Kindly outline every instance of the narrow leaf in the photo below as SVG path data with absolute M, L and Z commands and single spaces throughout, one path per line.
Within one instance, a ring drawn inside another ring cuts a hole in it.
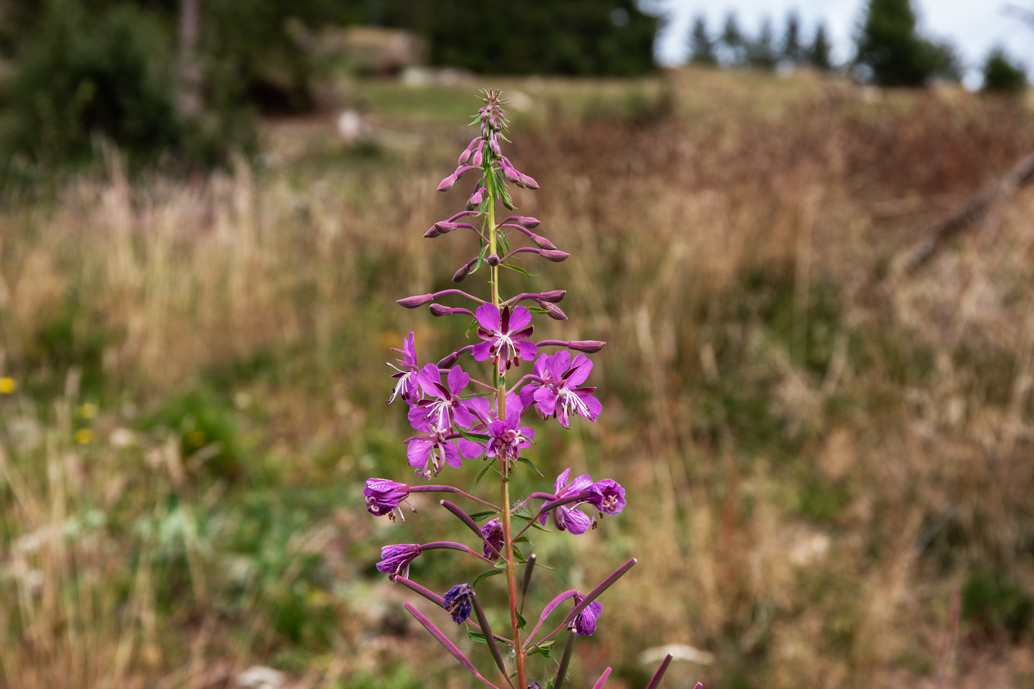
M 476 592 L 472 595 L 474 611 L 482 630 L 486 638 L 491 653 L 500 671 L 507 680 L 512 688 L 514 684 L 510 681 L 507 670 L 495 638 L 492 633 Z
M 526 564 L 522 580 L 521 591 L 521 600 L 519 608 L 522 613 L 527 594 L 534 571 L 537 558 L 537 554 L 533 553 L 529 557 Z
M 565 681 L 576 637 L 574 633 L 569 633 L 568 637 L 559 666 L 554 685 L 554 689 L 562 689 Z
M 478 583 L 482 580 L 495 575 L 502 574 L 505 570 L 497 569 L 498 570 L 493 570 L 483 573 L 474 579 L 471 585 L 472 587 L 476 587 Z
M 466 630 L 468 637 L 473 641 L 479 643 L 487 644 L 487 638 L 483 633 L 474 631 L 471 627 L 467 627 Z
M 499 689 L 480 674 L 472 663 L 433 623 L 409 603 L 404 603 L 404 608 L 412 614 L 430 634 L 436 638 L 464 667 L 483 683 L 495 689 Z
M 497 514 L 497 511 L 491 510 L 493 511 L 487 511 L 474 513 L 469 515 L 469 516 L 473 521 L 478 522 L 482 521 L 488 518 Z
M 523 457 L 519 457 L 517 461 L 518 461 L 527 465 L 541 477 L 545 477 L 544 476 L 541 471 L 539 471 L 535 465 L 528 459 Z
M 525 269 L 518 266 L 513 265 L 504 263 L 500 263 L 500 267 L 506 268 L 512 270 L 528 277 L 537 277 L 537 275 L 531 273 Z

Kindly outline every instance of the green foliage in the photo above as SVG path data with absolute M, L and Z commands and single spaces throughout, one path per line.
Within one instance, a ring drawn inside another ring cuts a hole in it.
M 383 0 L 386 23 L 413 29 L 430 40 L 431 60 L 434 64 L 453 66 L 485 74 L 529 74 L 538 73 L 595 76 L 635 76 L 654 71 L 653 46 L 658 20 L 641 12 L 633 0 L 525 0 L 519 3 L 500 0 Z
M 749 65 L 765 69 L 773 69 L 778 61 L 779 56 L 775 43 L 774 29 L 771 21 L 767 16 L 763 22 L 757 38 L 749 42 L 747 49 L 747 60 Z
M 801 43 L 800 24 L 800 20 L 799 16 L 795 11 L 791 11 L 787 17 L 786 27 L 781 50 L 782 58 L 794 64 L 798 64 L 803 62 L 805 57 L 805 49 Z
M 706 23 L 706 16 L 698 15 L 694 18 L 690 38 L 690 64 L 713 66 L 719 64 L 715 50 L 715 42 L 709 34 Z
M 46 164 L 69 161 L 80 162 L 91 156 L 94 137 L 101 136 L 115 143 L 134 159 L 153 159 L 163 151 L 179 146 L 184 133 L 174 111 L 172 83 L 167 68 L 167 46 L 160 26 L 146 15 L 126 5 L 99 16 L 92 16 L 75 3 L 56 1 L 48 4 L 36 35 L 21 58 L 6 95 L 14 122 L 8 146 Z
M 1027 87 L 1027 74 L 1022 64 L 1013 61 L 1001 47 L 996 47 L 988 55 L 983 66 L 983 91 L 991 93 L 1017 94 L 1025 91 Z
M 817 29 L 813 40 L 807 50 L 806 58 L 808 63 L 813 67 L 822 71 L 829 71 L 832 69 L 831 54 L 831 46 L 826 35 L 825 25 L 820 24 Z
M 933 42 L 918 35 L 916 29 L 917 18 L 910 0 L 869 0 L 863 25 L 857 40 L 856 64 L 864 69 L 876 84 L 882 86 L 922 86 L 932 77 L 936 77 L 957 80 L 960 74 L 959 60 L 954 50 L 947 44 Z
M 142 420 L 141 426 L 145 431 L 161 426 L 169 429 L 178 435 L 181 455 L 189 472 L 204 469 L 208 473 L 227 478 L 240 478 L 243 474 L 235 421 L 232 408 L 214 393 L 204 388 L 167 399 L 158 411 Z
M 1003 571 L 978 565 L 970 571 L 962 588 L 962 618 L 970 622 L 976 630 L 987 635 L 1005 632 L 1014 643 L 1029 629 L 1034 618 L 1034 597 L 1016 580 Z
M 739 25 L 738 17 L 735 12 L 730 12 L 726 17 L 720 39 L 721 45 L 725 53 L 723 62 L 734 65 L 740 65 L 745 63 L 748 40 Z

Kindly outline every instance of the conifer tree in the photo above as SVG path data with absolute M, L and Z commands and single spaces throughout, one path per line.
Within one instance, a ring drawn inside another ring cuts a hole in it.
M 828 71 L 832 70 L 831 52 L 831 47 L 828 39 L 826 35 L 824 24 L 820 24 L 817 28 L 814 38 L 807 50 L 806 56 L 808 64 L 817 69 L 823 71 Z
M 740 66 L 746 63 L 746 39 L 741 29 L 735 12 L 728 12 L 720 39 L 720 47 L 725 54 L 722 61 L 735 66 Z
M 800 25 L 800 19 L 798 15 L 795 11 L 791 11 L 787 16 L 786 27 L 781 51 L 783 59 L 796 65 L 804 62 L 804 49 L 801 44 Z
M 856 65 L 863 66 L 871 73 L 872 81 L 881 86 L 921 86 L 943 65 L 944 57 L 938 46 L 920 37 L 916 30 L 917 19 L 911 0 L 868 0 L 864 22 L 857 41 Z
M 690 38 L 690 64 L 713 66 L 719 64 L 715 50 L 715 41 L 710 37 L 706 23 L 706 17 L 702 14 L 694 17 Z
M 748 62 L 751 66 L 766 69 L 773 69 L 779 59 L 775 45 L 774 30 L 770 19 L 766 17 L 763 22 L 757 38 L 749 42 L 747 52 Z
M 1025 91 L 1028 84 L 1026 71 L 1022 65 L 1013 61 L 1000 46 L 993 49 L 986 58 L 982 69 L 983 75 L 983 91 L 989 93 L 1017 94 Z

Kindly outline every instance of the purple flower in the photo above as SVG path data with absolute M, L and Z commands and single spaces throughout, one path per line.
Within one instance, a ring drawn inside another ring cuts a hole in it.
M 469 428 L 474 418 L 458 395 L 469 383 L 471 377 L 458 366 L 448 369 L 447 386 L 441 382 L 442 370 L 433 364 L 428 364 L 415 376 L 420 388 L 429 398 L 414 402 L 408 416 L 412 425 L 416 430 L 428 432 L 447 431 L 451 429 L 454 422 L 465 428 Z
M 461 624 L 465 622 L 469 619 L 472 612 L 472 600 L 474 593 L 472 588 L 467 584 L 460 584 L 454 586 L 443 596 L 445 609 L 449 611 L 453 619 L 457 624 Z
M 454 468 L 460 468 L 462 464 L 462 459 L 455 443 L 446 436 L 446 431 L 436 431 L 430 434 L 417 436 L 407 440 L 407 456 L 410 466 L 414 467 L 416 474 L 428 480 L 439 473 L 444 462 Z
M 577 616 L 568 624 L 568 629 L 577 636 L 586 635 L 591 635 L 595 632 L 598 618 L 601 616 L 602 606 L 599 601 L 593 601 Z M 585 597 L 579 593 L 574 596 L 575 607 L 581 603 Z
M 596 509 L 605 514 L 615 514 L 621 512 L 626 505 L 625 490 L 621 485 L 611 479 L 604 479 L 595 483 L 591 488 L 593 494 L 588 500 Z
M 569 531 L 574 535 L 584 534 L 592 525 L 592 519 L 576 508 L 587 500 L 582 500 L 554 508 L 551 512 L 553 523 L 559 531 Z M 556 480 L 554 489 L 557 500 L 590 491 L 593 481 L 589 475 L 577 476 L 569 486 L 567 482 L 571 471 L 569 467 L 561 473 Z M 540 522 L 544 525 L 546 515 L 540 516 Z
M 530 446 L 535 433 L 531 428 L 519 426 L 523 409 L 519 404 L 507 405 L 507 414 L 505 420 L 495 419 L 488 424 L 489 440 L 486 447 L 486 455 L 490 458 L 502 457 L 508 465 L 518 459 L 519 450 Z
M 485 341 L 473 347 L 472 356 L 479 361 L 484 361 L 491 357 L 494 364 L 498 364 L 503 361 L 507 370 L 512 365 L 519 364 L 519 358 L 528 361 L 534 359 L 537 352 L 537 346 L 527 338 L 533 333 L 533 326 L 528 327 L 531 320 L 531 313 L 524 306 L 516 306 L 512 312 L 508 306 L 501 310 L 493 304 L 484 303 L 476 311 L 476 317 L 479 324 L 478 335 Z
M 376 564 L 377 570 L 383 573 L 402 576 L 408 578 L 410 564 L 420 553 L 420 547 L 415 544 L 396 544 L 382 547 L 381 556 L 382 560 Z
M 386 403 L 390 404 L 400 393 L 403 400 L 410 402 L 413 398 L 417 391 L 416 374 L 418 370 L 415 348 L 415 337 L 412 331 L 404 341 L 403 350 L 393 349 L 403 355 L 402 359 L 395 360 L 398 366 L 388 363 L 386 364 L 397 372 L 390 377 L 397 379 L 396 385 Z
M 499 519 L 493 519 L 485 524 L 480 531 L 481 535 L 486 539 L 487 543 L 483 544 L 483 551 L 486 558 L 496 559 L 503 553 L 504 545 L 504 535 L 502 525 Z
M 410 490 L 408 485 L 380 478 L 370 478 L 366 482 L 363 492 L 367 506 L 368 511 L 375 516 L 382 516 L 387 515 L 391 521 L 395 521 L 395 509 L 404 522 L 404 517 L 398 505 L 408 497 Z
M 522 400 L 526 405 L 534 401 L 539 412 L 546 417 L 555 416 L 564 428 L 569 428 L 569 418 L 572 411 L 593 422 L 597 420 L 599 414 L 602 410 L 602 404 L 592 395 L 595 387 L 579 387 L 586 380 L 592 369 L 593 363 L 583 354 L 579 354 L 572 363 L 569 350 L 561 350 L 551 356 L 542 354 L 533 367 L 533 374 L 537 377 L 520 391 Z

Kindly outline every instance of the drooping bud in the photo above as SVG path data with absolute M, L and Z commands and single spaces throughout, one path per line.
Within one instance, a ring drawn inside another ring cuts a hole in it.
M 594 353 L 600 351 L 606 344 L 606 342 L 600 341 L 586 340 L 588 341 L 572 341 L 566 344 L 570 349 L 586 353 Z
M 435 223 L 434 228 L 437 229 L 440 234 L 445 234 L 450 232 L 458 228 L 460 224 L 456 223 L 447 221 L 439 221 L 441 222 Z
M 461 154 L 458 160 L 458 165 L 462 166 L 469 160 L 473 151 L 475 144 L 479 141 L 483 141 L 482 137 L 479 136 L 474 138 L 468 145 L 464 151 Z
M 433 301 L 433 297 L 430 293 L 423 295 L 417 295 L 398 300 L 396 302 L 405 308 L 414 309 Z
M 375 516 L 382 516 L 387 515 L 393 522 L 395 518 L 395 511 L 401 502 L 405 501 L 411 491 L 408 485 L 384 479 L 370 478 L 366 482 L 363 492 L 367 506 L 368 511 Z
M 472 607 L 473 589 L 467 584 L 461 584 L 452 587 L 443 597 L 445 609 L 451 614 L 452 618 L 457 624 L 461 624 L 465 622 L 469 619 L 472 612 Z
M 565 313 L 558 307 L 554 304 L 546 302 L 539 302 L 539 306 L 545 311 L 548 316 L 556 320 L 564 321 L 568 319 Z
M 440 317 L 452 315 L 455 309 L 439 304 L 435 303 L 430 305 L 429 310 L 432 316 L 436 317 Z
M 452 174 L 443 179 L 439 184 L 437 188 L 438 191 L 443 192 L 450 190 L 457 180 L 457 176 L 454 174 Z
M 547 239 L 541 236 L 534 234 L 529 234 L 530 239 L 538 246 L 541 248 L 549 250 L 556 250 L 555 245 Z
M 543 250 L 538 253 L 548 260 L 555 262 L 562 262 L 567 259 L 570 255 L 569 253 L 557 250 Z
M 510 216 L 504 220 L 503 223 L 507 223 L 512 222 L 520 225 L 528 229 L 533 229 L 541 224 L 539 220 L 533 217 L 519 216 Z
M 480 205 L 484 200 L 487 191 L 485 187 L 479 187 L 471 196 L 467 204 L 467 209 L 472 209 Z
M 535 190 L 539 189 L 538 183 L 531 177 L 525 174 L 521 173 L 519 182 L 524 186 L 531 189 Z
M 439 369 L 447 369 L 452 368 L 459 359 L 461 355 L 461 350 L 448 355 L 438 362 Z
M 497 156 L 501 156 L 501 149 L 498 141 L 498 137 L 493 134 L 489 139 L 489 146 L 493 153 Z
M 495 267 L 500 264 L 500 257 L 494 253 L 487 256 L 485 260 L 489 266 Z
M 462 282 L 469 273 L 472 267 L 476 264 L 477 258 L 470 261 L 459 269 L 452 278 L 452 282 Z
M 520 173 L 515 169 L 509 165 L 502 161 L 502 171 L 504 175 L 510 182 L 517 183 L 520 181 Z
M 481 167 L 483 160 L 483 143 L 479 143 L 473 156 L 472 164 L 477 167 Z
M 435 225 L 430 228 L 422 235 L 426 238 L 434 238 L 442 234 L 440 230 Z

